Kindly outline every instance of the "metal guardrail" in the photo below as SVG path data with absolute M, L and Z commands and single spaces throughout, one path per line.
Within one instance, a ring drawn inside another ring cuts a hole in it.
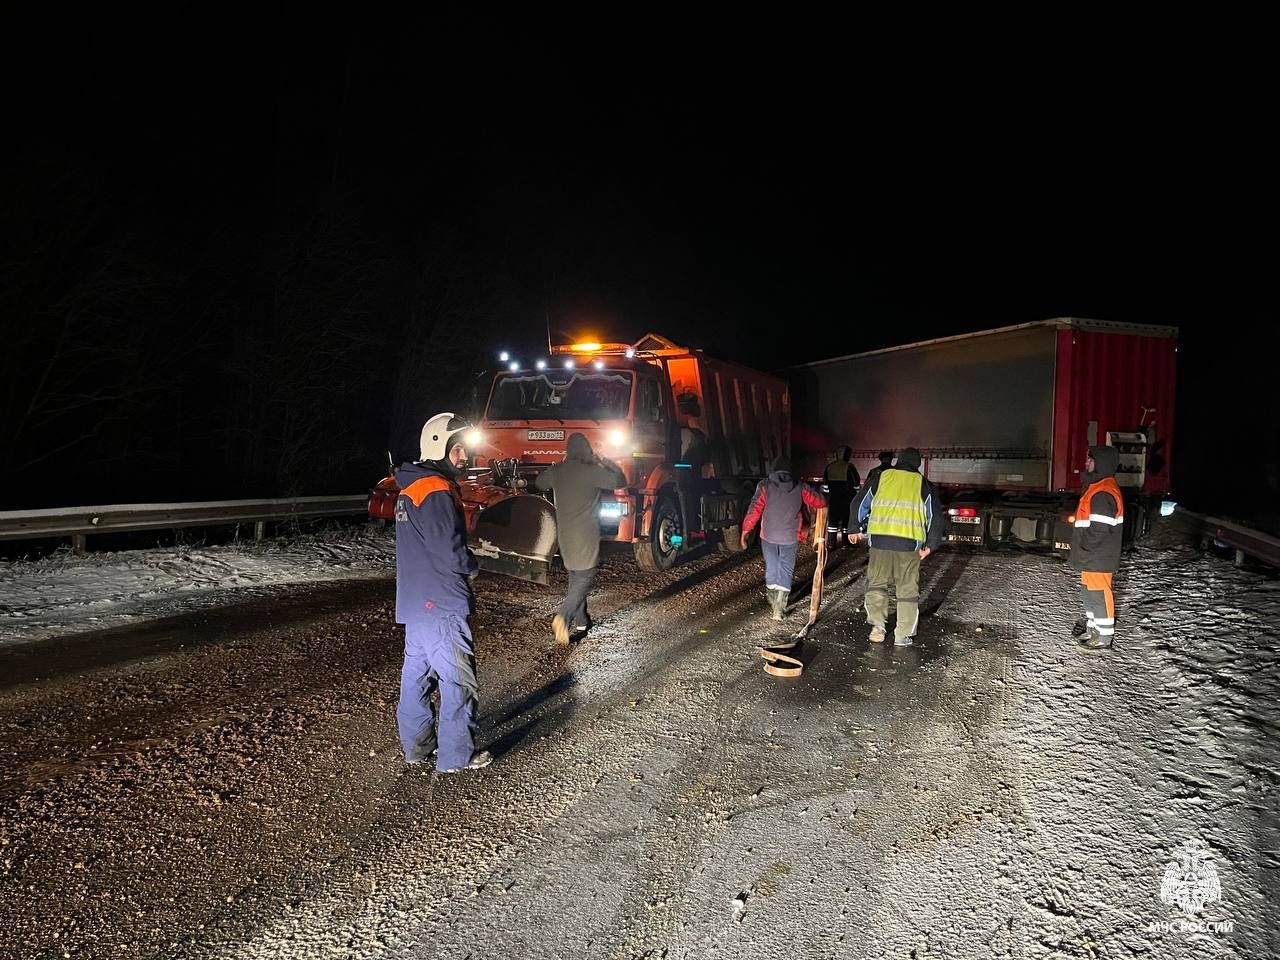
M 303 497 L 283 499 L 244 500 L 153 504 L 129 504 L 0 512 L 0 540 L 8 541 L 71 537 L 77 550 L 83 550 L 87 535 L 251 522 L 255 523 L 255 537 L 261 539 L 267 521 L 307 517 L 337 516 L 366 512 L 368 494 L 330 497 Z
M 1203 547 L 1210 540 L 1218 541 L 1235 551 L 1235 565 L 1240 566 L 1247 555 L 1272 566 L 1280 567 L 1280 538 L 1229 520 L 1199 514 L 1178 508 L 1177 512 L 1197 524 Z

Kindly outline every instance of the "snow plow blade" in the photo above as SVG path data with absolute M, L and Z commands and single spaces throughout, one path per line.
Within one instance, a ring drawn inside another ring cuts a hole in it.
M 479 514 L 472 540 L 472 550 L 484 570 L 546 585 L 549 581 L 549 568 L 556 551 L 556 522 L 554 506 L 539 496 L 516 494 L 490 505 Z

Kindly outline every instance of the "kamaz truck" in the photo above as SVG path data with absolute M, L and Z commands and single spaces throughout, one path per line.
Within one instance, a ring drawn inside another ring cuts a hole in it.
M 532 483 L 542 470 L 564 459 L 569 435 L 582 432 L 598 454 L 620 463 L 628 485 L 604 496 L 599 513 L 603 539 L 632 544 L 637 565 L 646 571 L 667 570 L 690 548 L 712 540 L 728 552 L 740 550 L 741 521 L 756 485 L 777 456 L 790 453 L 790 403 L 786 381 L 682 346 L 654 333 L 633 343 L 580 342 L 553 347 L 548 355 L 529 362 L 506 358 L 507 368 L 492 381 L 484 414 L 467 443 L 473 460 L 461 486 L 472 548 L 485 569 L 544 583 L 556 550 L 554 502 Z M 370 512 L 373 517 L 391 518 L 398 489 L 391 475 L 371 491 Z

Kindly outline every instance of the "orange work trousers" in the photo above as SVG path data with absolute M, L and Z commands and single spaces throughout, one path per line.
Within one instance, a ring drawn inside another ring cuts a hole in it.
M 1112 589 L 1113 573 L 1081 572 L 1082 597 L 1089 630 L 1101 637 L 1111 638 L 1114 634 L 1114 599 Z

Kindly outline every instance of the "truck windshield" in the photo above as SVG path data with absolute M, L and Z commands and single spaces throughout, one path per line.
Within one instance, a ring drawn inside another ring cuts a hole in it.
M 615 371 L 584 372 L 572 371 L 547 371 L 536 373 L 516 373 L 500 375 L 495 382 L 486 414 L 488 420 L 526 419 L 530 420 L 551 419 L 565 420 L 576 419 L 606 420 L 626 418 L 629 412 L 633 378 L 631 372 Z

